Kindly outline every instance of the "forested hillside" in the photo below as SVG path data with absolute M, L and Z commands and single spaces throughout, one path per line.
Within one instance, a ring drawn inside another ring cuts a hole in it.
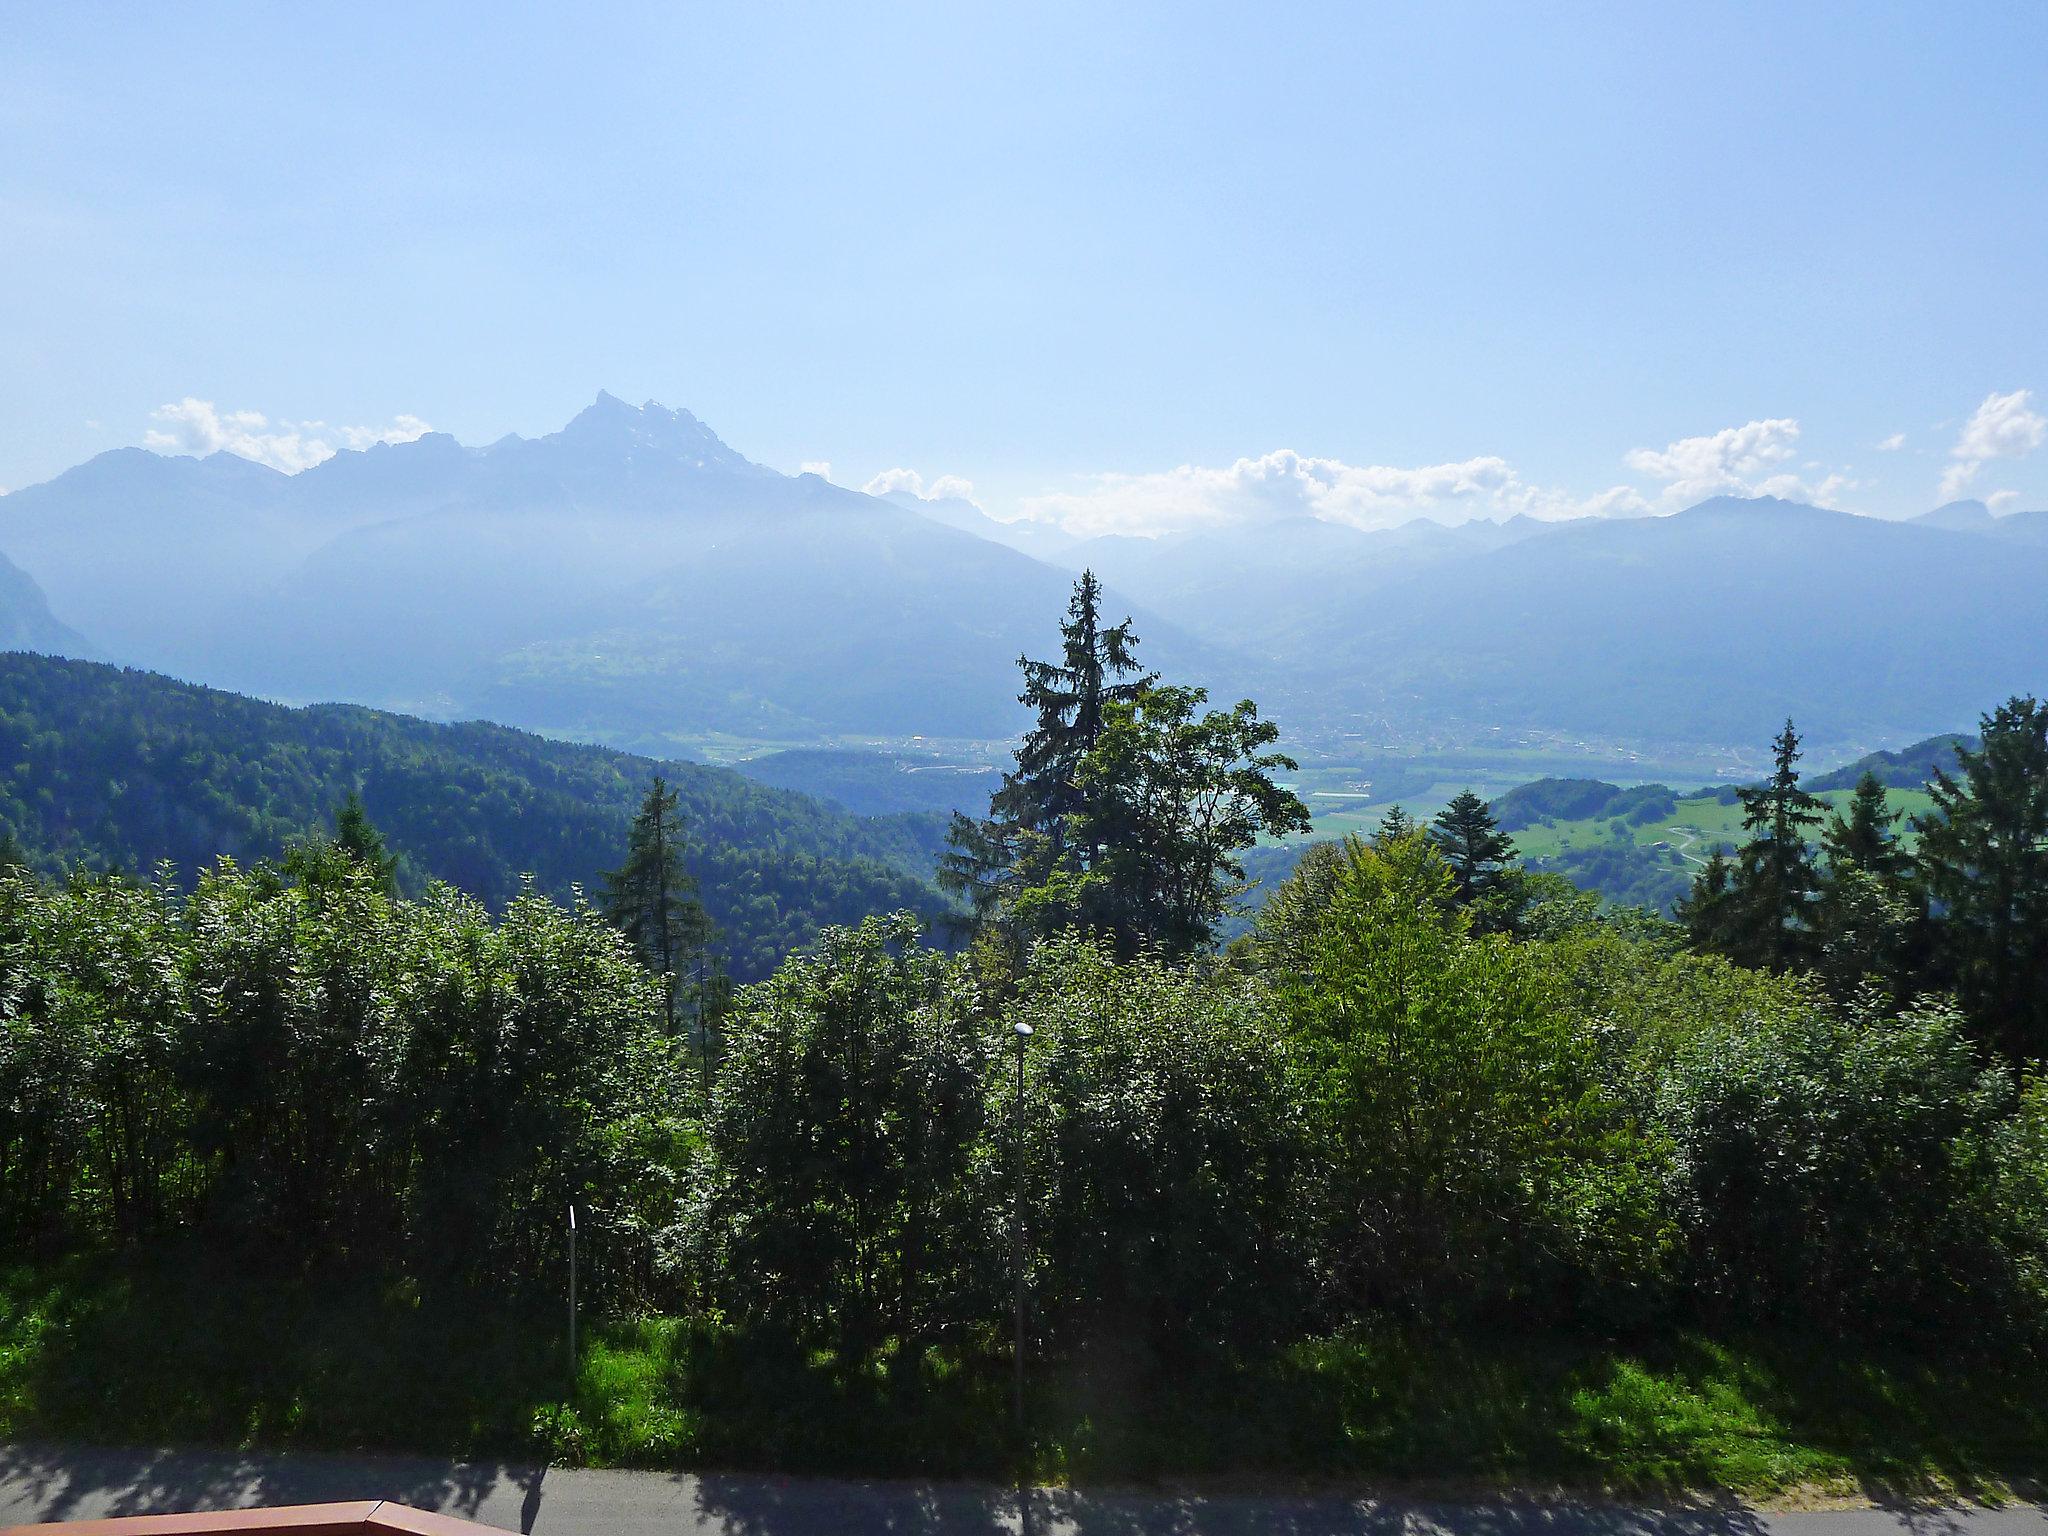
M 354 788 L 400 858 L 401 881 L 415 889 L 437 877 L 501 907 L 531 873 L 542 891 L 561 899 L 621 861 L 633 811 L 657 767 L 678 791 L 686 824 L 688 862 L 736 977 L 757 977 L 823 926 L 901 907 L 934 913 L 941 901 L 920 872 L 931 868 L 939 829 L 936 819 L 865 820 L 724 770 L 560 743 L 491 724 L 440 725 L 352 706 L 282 707 L 137 671 L 24 654 L 0 655 L 0 827 L 45 874 L 72 865 L 142 872 L 167 859 L 187 878 L 222 854 L 244 863 L 277 856 L 289 842 L 321 833 L 339 802 Z

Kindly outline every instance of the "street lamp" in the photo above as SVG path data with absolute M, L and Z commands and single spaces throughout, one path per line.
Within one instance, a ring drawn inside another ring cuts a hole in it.
M 1026 1043 L 1035 1031 L 1029 1023 L 1019 1022 L 1012 1026 L 1016 1049 L 1015 1068 L 1015 1091 L 1012 1116 L 1013 1172 L 1014 1365 L 1013 1404 L 1016 1424 L 1020 1437 L 1024 1428 L 1025 1272 L 1024 1185 L 1025 1181 L 1023 1129 L 1024 1057 Z

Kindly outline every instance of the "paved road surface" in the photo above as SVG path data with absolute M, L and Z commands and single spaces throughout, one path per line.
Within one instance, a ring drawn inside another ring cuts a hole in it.
M 88 1450 L 0 1444 L 0 1525 L 265 1504 L 384 1498 L 538 1536 L 605 1533 L 611 1536 L 1111 1536 L 2048 1536 L 2048 1510 L 2030 1505 L 1991 1510 L 1920 1506 L 1833 1512 L 1770 1513 L 1731 1503 L 1657 1509 L 1582 1501 L 1505 1500 L 1464 1504 L 1328 1497 L 1179 1497 L 1154 1493 L 1033 1490 L 1020 1508 L 1018 1491 L 971 1484 L 843 1481 L 570 1470 L 397 1458 L 261 1457 L 230 1453 Z

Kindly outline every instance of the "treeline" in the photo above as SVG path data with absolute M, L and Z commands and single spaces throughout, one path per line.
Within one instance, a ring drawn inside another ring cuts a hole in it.
M 332 810 L 354 791 L 397 855 L 400 888 L 422 895 L 431 879 L 444 879 L 499 910 L 519 894 L 525 876 L 562 903 L 616 860 L 650 776 L 659 770 L 673 788 L 687 836 L 684 854 L 733 975 L 755 980 L 822 927 L 904 907 L 932 917 L 944 906 L 925 878 L 940 840 L 938 818 L 863 820 L 723 770 L 686 763 L 661 763 L 485 724 L 439 725 L 348 705 L 290 709 L 133 670 L 24 654 L 0 655 L 0 833 L 21 860 L 50 878 L 75 868 L 146 876 L 166 860 L 188 881 L 225 854 L 248 866 L 325 832 Z
M 1799 738 L 1790 720 L 1774 743 L 1774 771 L 1765 784 L 1739 790 L 1745 839 L 1732 857 L 1715 852 L 1678 911 L 1694 946 L 1758 968 L 1815 975 L 1841 1002 L 1868 995 L 1888 1000 L 1952 997 L 1984 1038 L 2016 1062 L 2048 1057 L 2048 709 L 2031 698 L 2014 698 L 1982 718 L 1977 745 L 1955 744 L 1950 763 L 1932 768 L 1932 812 L 1914 819 L 1915 842 L 1909 848 L 1880 777 L 1866 771 L 1844 811 L 1833 814 L 1799 782 Z

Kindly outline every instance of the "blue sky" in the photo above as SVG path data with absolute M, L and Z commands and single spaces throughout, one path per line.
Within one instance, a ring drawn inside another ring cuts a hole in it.
M 556 428 L 598 389 L 690 407 L 748 455 L 786 469 L 825 462 L 842 483 L 958 477 L 992 510 L 1130 528 L 1307 510 L 1356 520 L 1669 505 L 1704 488 L 1774 487 L 1892 516 L 1925 509 L 1945 490 L 2048 505 L 2048 5 L 1367 6 L 1125 5 L 450 7 L 0 5 L 0 485 L 27 485 L 109 446 L 234 444 L 289 464 L 342 442 L 428 424 L 474 442 Z

